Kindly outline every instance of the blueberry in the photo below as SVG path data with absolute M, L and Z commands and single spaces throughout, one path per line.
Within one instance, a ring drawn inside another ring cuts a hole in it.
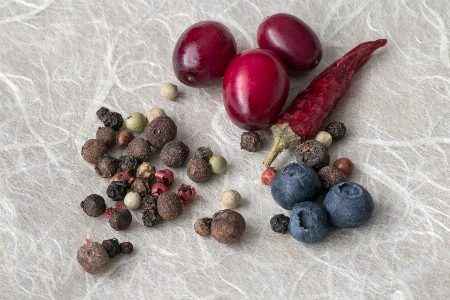
M 305 202 L 301 202 L 295 205 L 291 213 L 289 228 L 291 235 L 297 240 L 306 243 L 314 243 L 324 238 L 328 228 L 328 219 L 327 214 L 323 207 L 314 202 L 306 201 Z
M 279 205 L 285 209 L 291 210 L 295 204 L 305 201 L 314 201 L 319 197 L 322 188 L 320 179 L 314 169 L 303 164 L 295 163 L 290 163 L 280 170 L 275 177 L 271 185 L 271 193 L 274 199 Z
M 374 203 L 372 197 L 366 189 L 357 183 L 349 182 L 343 182 L 336 185 L 332 188 L 329 191 L 326 195 L 324 201 L 324 206 L 327 213 L 332 224 L 338 227 L 347 228 L 353 228 L 361 226 L 369 220 L 374 208 Z

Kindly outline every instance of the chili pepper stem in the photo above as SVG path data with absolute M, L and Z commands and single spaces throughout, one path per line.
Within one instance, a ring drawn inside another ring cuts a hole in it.
M 272 148 L 267 157 L 263 163 L 266 168 L 269 167 L 279 154 L 286 149 L 293 148 L 300 144 L 302 138 L 296 134 L 292 129 L 288 123 L 284 123 L 280 124 L 272 125 L 271 130 L 274 137 L 274 142 Z

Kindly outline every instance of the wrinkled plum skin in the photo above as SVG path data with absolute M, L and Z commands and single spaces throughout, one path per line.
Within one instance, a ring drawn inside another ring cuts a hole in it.
M 236 42 L 229 29 L 219 22 L 211 21 L 202 21 L 191 26 L 184 31 L 178 40 L 175 46 L 172 58 L 174 73 L 181 82 L 192 87 L 207 87 L 219 83 L 222 78 L 229 63 L 236 54 Z
M 223 99 L 225 108 L 229 117 L 235 125 L 245 130 L 254 131 L 260 130 L 272 124 L 276 120 L 286 101 L 289 89 L 289 77 L 285 67 L 279 58 L 269 51 L 261 49 L 249 49 L 238 54 L 230 63 L 226 71 L 223 82 Z
M 309 26 L 297 17 L 284 13 L 278 13 L 267 18 L 259 25 L 257 33 L 257 41 L 260 48 L 270 50 L 280 57 L 287 68 L 289 73 L 294 74 L 298 74 L 315 68 L 319 63 L 322 57 L 322 47 L 318 37 Z

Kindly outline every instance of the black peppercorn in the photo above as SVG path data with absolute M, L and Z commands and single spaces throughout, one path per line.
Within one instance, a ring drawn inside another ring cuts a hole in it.
M 346 182 L 347 181 L 347 177 L 345 173 L 339 169 L 335 167 L 331 166 L 323 166 L 318 172 L 319 179 L 321 180 L 322 187 L 326 190 L 330 189 L 337 184 L 342 182 Z
M 207 180 L 211 177 L 212 173 L 212 169 L 210 164 L 206 161 L 204 159 L 198 158 L 193 158 L 188 162 L 187 167 L 187 174 L 190 179 L 195 182 L 203 182 Z
M 92 194 L 88 196 L 87 196 L 84 201 L 82 201 L 80 205 L 84 212 L 89 216 L 93 217 L 97 217 L 103 214 L 106 208 L 105 199 L 101 196 L 96 194 Z
M 115 201 L 122 201 L 124 198 L 126 194 L 129 187 L 129 184 L 124 182 L 118 181 L 112 181 L 107 188 L 106 192 L 109 198 L 110 198 Z
M 147 139 L 153 148 L 161 149 L 166 143 L 176 138 L 177 130 L 177 126 L 171 118 L 167 116 L 159 116 L 154 119 L 146 125 L 144 132 L 146 141 Z
M 127 149 L 127 155 L 135 157 L 140 163 L 149 160 L 151 153 L 151 146 L 149 142 L 143 138 L 135 138 L 128 144 Z
M 263 143 L 261 137 L 258 132 L 244 132 L 241 136 L 241 144 L 240 142 L 241 149 L 243 149 L 250 152 L 256 152 L 262 149 Z
M 340 122 L 333 121 L 328 124 L 325 129 L 326 132 L 330 133 L 330 134 L 334 140 L 338 140 L 343 138 L 344 137 L 346 132 L 346 128 L 344 124 Z
M 125 156 L 121 156 L 120 159 L 119 170 L 127 172 L 130 176 L 133 176 L 135 173 L 139 165 L 139 163 L 138 159 L 133 156 L 127 155 Z
M 202 218 L 197 220 L 194 224 L 194 229 L 197 234 L 201 236 L 206 236 L 210 234 L 211 232 L 211 226 L 212 218 L 209 218 L 205 217 L 207 218 Z
M 99 127 L 96 133 L 96 139 L 102 142 L 109 148 L 113 147 L 116 143 L 116 134 L 113 128 L 109 127 Z
M 298 145 L 295 150 L 295 154 L 297 162 L 312 167 L 315 171 L 319 171 L 323 167 L 330 163 L 330 158 L 329 153 L 326 147 L 321 143 L 315 140 L 307 140 Z
M 273 231 L 279 233 L 286 233 L 289 227 L 289 223 L 290 219 L 289 217 L 283 214 L 278 214 L 274 216 L 273 216 L 270 221 L 270 224 Z
M 122 252 L 122 251 L 119 241 L 115 238 L 111 239 L 105 240 L 102 242 L 102 245 L 106 251 L 108 255 L 109 258 L 113 258 L 119 254 L 123 253 Z
M 175 168 L 180 167 L 184 164 L 189 154 L 189 149 L 183 142 L 174 140 L 166 143 L 163 147 L 160 154 L 160 159 L 166 166 Z
M 88 139 L 82 147 L 81 152 L 81 154 L 84 160 L 89 163 L 94 164 L 96 163 L 99 157 L 100 157 L 107 152 L 107 148 L 105 144 L 96 139 Z
M 135 179 L 134 179 L 131 185 L 131 190 L 137 193 L 142 197 L 143 197 L 151 193 L 151 185 L 148 179 L 144 178 L 137 178 Z
M 104 126 L 106 127 L 110 127 L 117 131 L 118 130 L 122 127 L 124 122 L 121 114 L 116 112 L 110 112 L 110 111 L 106 113 L 101 120 L 102 121 Z
M 112 213 L 110 218 L 109 220 L 110 226 L 114 229 L 118 231 L 121 231 L 127 229 L 130 225 L 132 221 L 132 217 L 131 213 L 128 209 L 124 209 Z
M 109 109 L 105 107 L 102 107 L 98 110 L 97 110 L 96 114 L 98 118 L 98 119 L 103 120 L 106 116 L 106 115 L 109 111 Z
M 117 172 L 119 164 L 119 160 L 107 154 L 103 154 L 98 160 L 95 166 L 95 170 L 97 174 L 104 178 L 109 178 L 113 176 Z
M 213 152 L 211 151 L 209 147 L 200 147 L 196 150 L 195 154 L 195 158 L 199 158 L 203 159 L 208 162 L 209 162 L 209 159 L 213 156 Z

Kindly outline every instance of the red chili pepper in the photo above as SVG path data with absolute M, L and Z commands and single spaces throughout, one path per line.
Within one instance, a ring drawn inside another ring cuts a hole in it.
M 303 140 L 312 139 L 323 124 L 323 123 L 332 113 L 337 103 L 342 97 L 348 88 L 352 80 L 354 74 L 369 58 L 373 52 L 387 43 L 387 39 L 378 39 L 380 40 L 371 41 L 360 44 L 327 68 L 323 72 L 316 76 L 306 89 L 299 93 L 289 106 L 279 117 L 271 129 L 274 136 L 274 143 L 272 149 L 264 162 L 265 167 L 269 167 L 278 155 L 286 149 L 296 147 Z

